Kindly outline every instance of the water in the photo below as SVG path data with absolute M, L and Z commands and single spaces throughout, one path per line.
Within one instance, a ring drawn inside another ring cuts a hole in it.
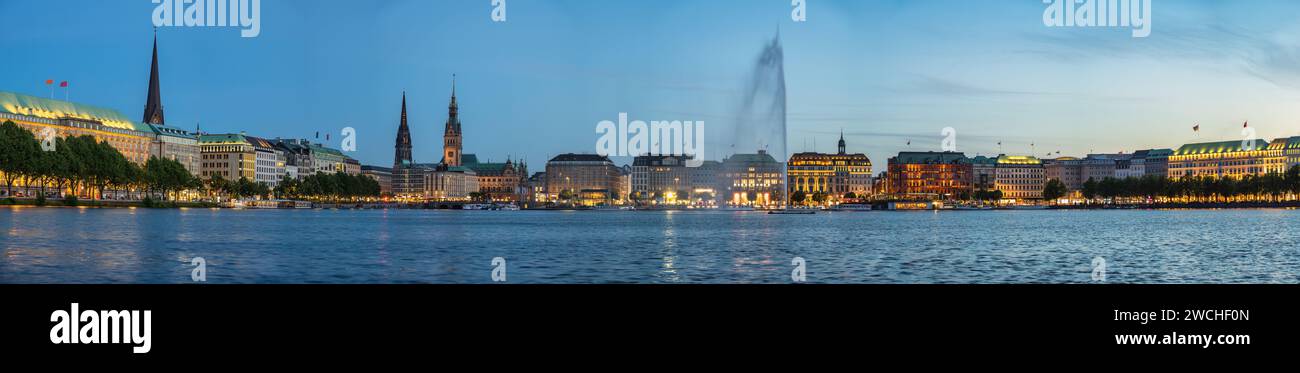
M 1174 211 L 1039 211 L 822 213 L 817 215 L 771 215 L 749 212 L 569 212 L 274 210 L 270 211 L 22 208 L 0 208 L 0 283 L 190 283 L 190 258 L 200 255 L 208 261 L 208 283 L 490 283 L 493 257 L 506 257 L 508 283 L 789 283 L 793 256 L 806 258 L 809 283 L 1075 283 L 1091 281 L 1093 257 L 1105 257 L 1109 283 L 1300 283 L 1300 211 L 1274 210 Z
M 763 46 L 742 91 L 741 101 L 736 116 L 737 120 L 732 126 L 731 136 L 723 141 L 729 142 L 730 153 L 755 153 L 759 150 L 764 150 L 780 160 L 787 159 L 787 106 L 786 83 L 784 69 L 784 54 L 779 35 Z

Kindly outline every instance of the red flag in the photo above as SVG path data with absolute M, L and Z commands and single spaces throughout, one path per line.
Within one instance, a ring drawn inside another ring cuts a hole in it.
M 67 81 L 62 81 L 59 86 L 63 88 L 67 88 L 69 84 Z
M 54 82 L 54 80 L 50 79 L 48 80 L 46 80 L 45 83 L 47 85 L 52 85 Z

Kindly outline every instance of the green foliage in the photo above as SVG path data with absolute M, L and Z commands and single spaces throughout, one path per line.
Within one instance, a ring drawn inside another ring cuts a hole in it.
M 1065 196 L 1068 192 L 1066 185 L 1058 179 L 1050 179 L 1045 185 L 1043 193 L 1043 198 L 1050 201 L 1059 199 Z

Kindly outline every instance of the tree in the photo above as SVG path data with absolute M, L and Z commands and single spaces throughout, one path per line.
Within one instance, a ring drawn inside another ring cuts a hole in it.
M 845 194 L 844 193 L 843 199 L 848 200 L 853 200 L 858 198 L 858 196 L 853 192 L 849 192 Z
M 817 204 L 824 204 L 828 199 L 828 194 L 827 194 L 823 192 L 815 192 L 812 197 L 813 202 Z
M 791 202 L 795 204 L 802 204 L 807 199 L 807 195 L 802 191 L 796 191 L 790 195 Z
M 1068 191 L 1066 185 L 1058 179 L 1053 178 L 1046 182 L 1043 192 L 1043 198 L 1049 201 L 1055 201 L 1065 196 Z
M 1099 192 L 1099 184 L 1094 178 L 1090 178 L 1083 184 L 1082 193 L 1083 197 L 1088 201 L 1091 201 L 1098 196 Z

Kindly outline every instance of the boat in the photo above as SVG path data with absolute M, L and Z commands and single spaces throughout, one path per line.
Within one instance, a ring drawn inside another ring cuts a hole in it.
M 467 204 L 463 206 L 463 210 L 488 210 L 492 207 L 490 205 L 482 204 Z
M 868 211 L 872 211 L 872 206 L 869 204 L 843 204 L 835 206 L 830 211 L 843 212 Z
M 810 209 L 781 209 L 779 210 L 772 210 L 768 211 L 768 214 L 775 215 L 809 215 L 816 214 L 816 210 Z
M 591 210 L 596 211 L 610 212 L 627 211 L 632 211 L 636 209 L 631 206 L 598 206 L 591 209 Z
M 961 205 L 953 207 L 953 210 L 960 211 L 984 211 L 993 210 L 994 208 L 990 206 L 982 206 Z
M 756 211 L 752 206 L 721 206 L 716 209 L 719 211 Z
M 1047 210 L 1049 207 L 1045 205 L 1014 205 L 1003 208 L 1009 210 Z

